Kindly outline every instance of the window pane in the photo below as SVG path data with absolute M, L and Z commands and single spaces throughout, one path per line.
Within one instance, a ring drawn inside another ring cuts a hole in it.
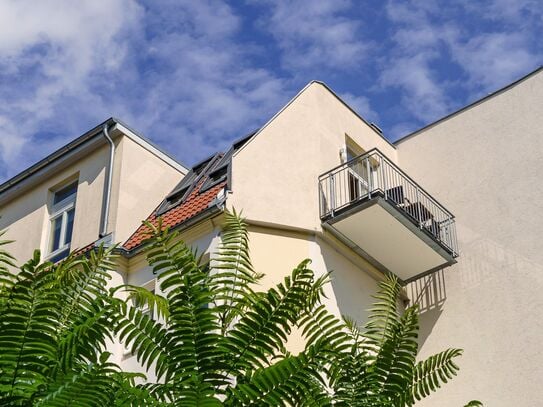
M 70 209 L 67 213 L 67 219 L 65 235 L 65 244 L 69 244 L 71 242 L 72 238 L 73 225 L 74 221 L 74 217 L 75 209 Z
M 49 261 L 55 263 L 67 257 L 69 253 L 69 248 L 67 248 L 67 249 L 50 258 Z
M 54 193 L 53 205 L 54 204 L 56 204 L 73 195 L 77 192 L 77 182 L 75 182 L 58 191 Z
M 52 227 L 51 249 L 50 251 L 52 252 L 56 250 L 60 247 L 60 239 L 62 224 L 62 216 L 60 216 L 52 220 Z

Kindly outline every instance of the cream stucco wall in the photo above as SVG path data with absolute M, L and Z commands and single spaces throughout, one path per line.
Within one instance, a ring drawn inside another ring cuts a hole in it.
M 232 187 L 233 193 L 228 202 L 229 206 L 244 210 L 244 215 L 249 219 L 312 230 L 320 230 L 318 183 L 318 176 L 341 163 L 339 153 L 340 149 L 345 147 L 347 135 L 366 151 L 376 147 L 395 162 L 396 158 L 396 150 L 372 128 L 360 119 L 322 84 L 314 82 L 309 85 L 281 112 L 270 122 L 234 156 L 232 166 Z
M 460 375 L 421 406 L 458 406 L 470 399 L 477 398 L 489 406 L 539 406 L 542 400 L 543 354 L 541 350 L 543 302 L 543 247 L 541 243 L 543 222 L 543 70 L 512 88 L 434 126 L 398 144 L 398 155 L 401 167 L 431 191 L 457 218 L 460 253 L 458 264 L 410 286 L 412 298 L 422 300 L 421 330 L 422 357 L 451 346 L 463 348 L 465 352 L 459 363 L 461 367 Z
M 109 225 L 115 232 L 114 240 L 120 242 L 125 241 L 161 202 L 164 198 L 185 175 L 157 157 L 127 137 L 120 137 L 118 148 L 117 165 L 115 171 L 115 194 L 112 199 L 112 210 Z
M 69 179 L 78 180 L 72 243 L 72 250 L 86 246 L 99 238 L 104 194 L 104 187 L 109 159 L 110 150 L 104 138 L 89 144 L 78 154 L 53 171 L 40 175 L 39 181 L 26 181 L 32 184 L 8 201 L 0 204 L 0 230 L 9 229 L 3 238 L 17 241 L 9 247 L 12 252 L 19 261 L 25 261 L 30 258 L 34 249 L 38 248 L 47 255 L 49 236 L 49 216 L 53 190 L 60 184 Z M 110 213 L 107 231 L 114 232 L 114 240 L 118 242 L 125 241 L 180 180 L 185 174 L 123 134 L 117 133 L 114 139 L 116 147 L 112 183 L 112 191 L 110 203 Z
M 49 213 L 48 204 L 52 198 L 51 189 L 68 179 L 77 178 L 79 183 L 78 188 L 73 231 L 72 248 L 82 247 L 92 242 L 98 238 L 105 173 L 109 150 L 105 145 L 88 154 L 83 158 L 56 173 L 50 175 L 47 179 L 36 185 L 23 194 L 0 206 L 0 230 L 8 229 L 4 238 L 16 241 L 10 246 L 10 250 L 20 263 L 30 258 L 34 249 L 40 248 L 44 254 L 47 250 L 49 225 Z
M 372 301 L 371 295 L 375 294 L 377 287 L 376 277 L 379 276 L 371 266 L 344 247 L 315 234 L 267 227 L 251 226 L 249 230 L 251 257 L 254 267 L 257 272 L 266 274 L 256 289 L 266 290 L 282 281 L 302 260 L 311 259 L 310 267 L 318 277 L 331 272 L 330 283 L 326 285 L 324 302 L 330 311 L 339 317 L 346 315 L 355 318 L 361 325 L 366 321 L 367 313 Z M 294 332 L 289 339 L 288 347 L 290 351 L 295 353 L 304 349 L 304 342 L 299 332 Z

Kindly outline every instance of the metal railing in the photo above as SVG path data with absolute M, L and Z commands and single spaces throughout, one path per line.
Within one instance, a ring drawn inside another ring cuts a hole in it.
M 356 203 L 365 201 L 379 196 L 383 198 L 406 216 L 417 226 L 429 234 L 455 257 L 458 255 L 458 250 L 454 216 L 398 167 L 377 149 L 373 149 L 319 176 L 320 210 L 321 219 L 329 219 Z

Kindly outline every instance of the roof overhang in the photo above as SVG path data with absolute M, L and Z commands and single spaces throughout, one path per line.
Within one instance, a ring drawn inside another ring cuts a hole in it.
M 0 185 L 0 206 L 23 193 L 46 179 L 55 173 L 67 167 L 97 148 L 107 144 L 106 139 L 102 136 L 104 124 L 108 126 L 110 135 L 114 138 L 124 135 L 159 158 L 184 175 L 188 172 L 187 167 L 177 161 L 162 151 L 142 136 L 138 134 L 119 120 L 114 118 L 110 118 L 54 152 L 30 167 Z

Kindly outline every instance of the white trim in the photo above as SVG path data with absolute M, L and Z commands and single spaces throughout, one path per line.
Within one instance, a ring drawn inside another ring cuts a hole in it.
M 46 243 L 46 251 L 47 255 L 45 257 L 46 261 L 67 250 L 69 251 L 71 246 L 71 242 L 65 242 L 68 222 L 68 212 L 74 210 L 74 221 L 75 219 L 75 205 L 77 197 L 77 187 L 75 192 L 55 204 L 51 204 L 51 213 L 49 214 L 47 238 Z M 60 227 L 59 246 L 55 251 L 50 251 L 53 245 L 54 234 L 53 227 L 55 221 L 60 218 Z M 51 198 L 53 201 L 56 194 L 71 183 L 55 190 L 50 191 L 52 195 Z M 77 179 L 74 183 L 78 183 Z M 73 228 L 72 230 L 72 238 L 73 236 Z
M 184 166 L 160 150 L 144 139 L 139 136 L 129 129 L 119 123 L 115 123 L 113 127 L 112 126 L 112 131 L 118 130 L 131 140 L 133 141 L 162 160 L 173 168 L 184 174 L 188 173 L 189 169 Z
M 70 250 L 70 246 L 69 244 L 61 247 L 53 252 L 49 253 L 46 257 L 45 255 L 45 260 L 48 260 L 63 252 L 67 250 L 69 251 Z

